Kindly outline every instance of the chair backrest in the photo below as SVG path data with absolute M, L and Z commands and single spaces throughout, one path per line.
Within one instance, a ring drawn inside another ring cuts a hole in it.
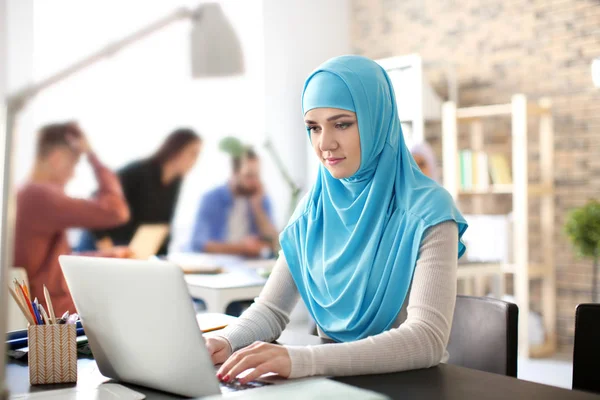
M 10 331 L 25 329 L 27 329 L 28 323 L 18 306 L 11 297 L 8 300 L 8 319 L 7 330 Z M 9 274 L 9 280 L 12 288 L 12 281 L 16 278 L 19 282 L 24 281 L 28 286 L 28 279 L 27 274 L 24 268 L 11 268 Z
M 474 369 L 513 377 L 517 376 L 518 317 L 518 307 L 514 304 L 486 297 L 457 296 L 453 322 L 448 346 L 449 358 L 448 363 Z
M 576 309 L 574 341 L 573 366 L 573 374 L 572 389 L 583 390 L 600 393 L 600 304 L 579 304 Z

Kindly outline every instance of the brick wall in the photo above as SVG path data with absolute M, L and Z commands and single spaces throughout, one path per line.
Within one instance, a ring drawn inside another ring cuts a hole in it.
M 600 198 L 600 89 L 594 88 L 591 80 L 590 65 L 593 58 L 600 56 L 600 2 L 596 0 L 465 0 L 352 0 L 352 41 L 354 52 L 373 58 L 379 58 L 418 52 L 427 64 L 427 76 L 439 93 L 446 96 L 446 85 L 440 63 L 449 62 L 455 66 L 459 84 L 459 106 L 508 102 L 513 93 L 524 93 L 531 99 L 550 96 L 554 104 L 555 143 L 556 225 L 555 240 L 559 345 L 566 351 L 572 344 L 575 305 L 591 301 L 591 261 L 576 259 L 562 232 L 562 227 L 568 209 L 584 204 L 588 198 Z M 536 175 L 540 172 L 532 165 L 532 173 Z M 435 143 L 440 137 L 431 137 Z

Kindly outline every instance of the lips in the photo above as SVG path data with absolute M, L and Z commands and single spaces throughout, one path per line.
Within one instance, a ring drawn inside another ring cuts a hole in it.
M 332 165 L 330 166 L 336 165 L 342 162 L 346 158 L 338 158 L 333 157 L 329 158 L 326 158 L 325 161 L 328 165 Z

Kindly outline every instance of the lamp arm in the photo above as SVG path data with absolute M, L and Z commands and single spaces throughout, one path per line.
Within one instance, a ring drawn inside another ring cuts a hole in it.
M 291 177 L 281 159 L 275 150 L 272 142 L 269 138 L 265 141 L 264 146 L 267 150 L 271 156 L 283 178 L 291 189 L 295 192 L 296 191 L 300 191 L 300 186 L 297 185 Z
M 113 56 L 118 52 L 180 20 L 199 16 L 200 12 L 200 8 L 194 10 L 184 7 L 176 10 L 170 14 L 128 35 L 121 39 L 107 45 L 98 51 L 80 60 L 47 78 L 37 83 L 23 88 L 8 96 L 7 103 L 9 110 L 16 112 L 20 110 L 26 103 L 30 99 L 47 88 L 62 81 L 96 63 L 106 58 Z
M 288 211 L 288 218 L 292 216 L 298 202 L 302 189 L 299 185 L 296 184 L 289 174 L 283 162 L 275 150 L 272 141 L 268 137 L 264 144 L 265 147 L 271 156 L 284 180 L 290 188 L 291 192 L 290 201 Z

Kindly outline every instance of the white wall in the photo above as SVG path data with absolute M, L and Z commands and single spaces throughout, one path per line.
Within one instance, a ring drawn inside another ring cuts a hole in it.
M 4 99 L 6 95 L 6 87 L 7 73 L 6 68 L 7 64 L 6 49 L 7 36 L 6 27 L 8 18 L 7 17 L 7 0 L 0 0 L 0 99 Z
M 296 180 L 308 190 L 317 165 L 312 156 L 308 162 L 308 140 L 302 119 L 300 99 L 303 82 L 311 70 L 330 57 L 349 52 L 349 0 L 221 0 L 224 10 L 241 38 L 246 64 L 246 75 L 234 78 L 192 80 L 189 73 L 188 23 L 176 24 L 155 35 L 45 91 L 30 103 L 25 116 L 32 124 L 19 126 L 20 145 L 16 170 L 17 181 L 23 181 L 29 172 L 33 159 L 36 127 L 57 120 L 76 119 L 88 133 L 92 144 L 103 161 L 115 169 L 129 161 L 150 154 L 170 130 L 180 126 L 191 126 L 205 137 L 205 147 L 199 163 L 184 185 L 175 221 L 176 245 L 187 240 L 201 192 L 226 180 L 230 173 L 229 160 L 217 150 L 218 141 L 225 135 L 235 135 L 258 149 L 264 160 L 263 172 L 268 192 L 273 196 L 277 225 L 281 227 L 287 222 L 289 195 L 288 190 L 262 146 L 267 132 Z M 98 49 L 184 5 L 195 6 L 199 1 L 183 0 L 167 2 L 150 2 L 141 0 L 90 2 L 68 0 L 38 1 L 34 2 L 33 77 L 39 81 Z M 67 189 L 73 195 L 86 196 L 96 187 L 89 167 L 82 163 L 74 180 Z
M 265 91 L 266 131 L 283 157 L 292 177 L 307 191 L 312 185 L 318 163 L 310 148 L 301 110 L 301 94 L 304 82 L 308 75 L 323 62 L 332 57 L 350 53 L 350 5 L 348 0 L 310 0 L 296 1 L 264 0 L 265 80 Z M 277 216 L 281 226 L 288 220 L 289 191 L 283 180 L 275 173 L 272 180 L 273 188 L 280 194 L 281 201 Z
M 34 43 L 34 31 L 33 27 L 34 19 L 34 0 L 7 0 L 7 52 L 8 56 L 7 63 L 7 95 L 31 85 L 34 80 L 34 67 L 33 63 Z M 20 112 L 16 121 L 16 127 L 18 131 L 13 133 L 13 140 L 17 150 L 17 165 L 13 166 L 13 171 L 18 173 L 18 164 L 24 149 L 32 146 L 29 140 L 18 133 L 34 129 L 33 108 L 26 107 Z

